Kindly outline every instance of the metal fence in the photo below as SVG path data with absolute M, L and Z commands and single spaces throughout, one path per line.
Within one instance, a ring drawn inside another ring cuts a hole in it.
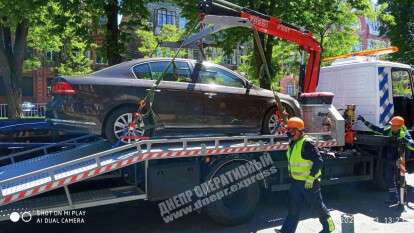
M 40 118 L 45 117 L 46 107 L 46 103 L 38 103 L 24 102 L 22 105 L 22 113 L 24 118 Z M 0 118 L 7 118 L 7 108 L 8 104 L 0 104 Z

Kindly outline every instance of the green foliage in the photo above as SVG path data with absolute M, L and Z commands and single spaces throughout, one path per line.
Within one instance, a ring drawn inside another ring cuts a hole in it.
M 340 0 L 336 1 L 328 0 L 291 0 L 287 1 L 265 0 L 256 1 L 246 0 L 233 0 L 232 2 L 241 6 L 254 9 L 262 13 L 274 16 L 290 24 L 297 25 L 304 28 L 313 33 L 316 39 L 320 42 L 323 49 L 323 57 L 333 56 L 351 52 L 354 46 L 358 44 L 357 27 L 359 23 L 358 16 L 366 16 L 370 18 L 380 17 L 389 20 L 389 15 L 383 13 L 383 7 L 374 8 L 370 0 Z M 273 87 L 284 74 L 293 74 L 298 77 L 299 52 L 299 48 L 293 44 L 269 37 L 265 35 L 261 35 L 261 39 L 270 68 Z M 251 45 L 247 56 L 243 57 L 244 63 L 239 67 L 239 71 L 248 74 L 250 79 L 264 87 L 268 88 L 267 83 L 262 81 L 268 77 L 259 74 L 259 69 L 261 62 L 254 45 L 251 30 L 242 28 L 236 28 L 227 30 L 221 33 L 215 39 L 227 53 L 231 52 L 238 42 L 245 44 Z M 194 0 L 188 1 L 178 1 L 174 1 L 183 8 L 186 17 L 191 20 L 197 20 L 197 10 L 194 6 L 198 1 Z
M 138 29 L 136 33 L 141 44 L 139 48 L 138 46 L 138 51 L 145 55 L 146 57 L 150 56 L 157 47 L 158 43 L 157 39 L 153 32 L 151 31 L 140 29 Z
M 156 35 L 151 31 L 143 29 L 139 29 L 135 32 L 140 42 L 140 46 L 138 47 L 138 51 L 146 57 L 152 56 L 167 57 L 173 57 L 177 51 L 175 49 L 158 46 L 158 43 L 163 42 L 175 42 L 179 41 L 182 37 L 185 31 L 179 29 L 174 25 L 169 25 L 167 24 L 162 27 L 159 35 Z M 186 53 L 185 49 L 182 49 L 177 57 L 185 57 Z
M 57 69 L 58 75 L 80 75 L 89 73 L 92 71 L 91 66 L 92 62 L 85 54 L 86 52 L 87 44 L 82 41 L 77 41 L 72 39 L 71 43 L 67 45 L 65 53 L 64 52 L 65 57 L 64 62 L 60 63 Z
M 40 68 L 42 64 L 40 60 L 37 58 L 29 58 L 25 60 L 23 64 L 23 71 L 26 72 L 34 70 Z
M 390 55 L 392 60 L 408 64 L 414 65 L 414 1 L 407 0 L 401 1 L 383 0 L 379 0 L 379 3 L 384 3 L 383 8 L 392 17 L 386 18 L 382 17 L 382 21 L 384 26 L 381 31 L 385 35 L 390 38 L 392 45 L 399 47 L 400 52 L 394 53 Z M 394 18 L 395 20 L 391 19 Z
M 393 92 L 393 96 L 404 96 L 411 97 L 412 95 L 411 85 L 410 81 L 410 77 L 407 71 L 393 71 L 392 74 L 392 82 Z

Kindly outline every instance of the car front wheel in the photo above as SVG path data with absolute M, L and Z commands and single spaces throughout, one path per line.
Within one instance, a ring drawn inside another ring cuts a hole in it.
M 283 128 L 282 122 L 279 118 L 279 116 L 275 113 L 276 109 L 272 107 L 266 114 L 263 121 L 262 130 L 262 134 L 269 134 L 271 135 L 280 134 L 279 129 Z M 287 117 L 289 118 L 295 116 L 295 114 L 291 108 L 290 106 L 284 105 L 284 107 L 287 113 Z

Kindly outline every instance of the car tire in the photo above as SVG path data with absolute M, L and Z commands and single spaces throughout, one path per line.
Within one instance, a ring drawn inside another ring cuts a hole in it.
M 264 118 L 263 117 L 263 122 L 262 126 L 261 133 L 265 135 L 271 134 L 275 134 L 276 132 L 269 127 L 269 125 L 274 124 L 277 117 L 275 113 L 276 108 L 274 107 L 270 109 L 269 109 L 266 114 Z M 295 116 L 295 114 L 291 107 L 285 104 L 283 104 L 288 116 L 288 118 Z M 280 126 L 275 125 L 276 127 L 276 128 Z
M 124 123 L 129 123 L 132 119 L 132 114 L 137 111 L 137 108 L 133 106 L 125 106 L 117 109 L 109 114 L 105 123 L 104 128 L 104 137 L 112 143 L 116 143 L 120 141 L 119 137 L 123 133 L 118 131 L 122 128 L 121 124 L 128 126 Z M 135 129 L 137 129 L 136 134 L 138 136 L 144 136 L 151 137 L 153 134 L 153 129 L 142 129 L 147 125 L 153 125 L 152 119 L 145 119 L 140 121 L 139 126 Z M 124 141 L 124 143 L 129 143 L 132 141 Z
M 260 200 L 261 194 L 261 187 L 258 182 L 254 182 L 248 186 L 220 199 L 210 203 L 204 209 L 205 213 L 215 222 L 223 225 L 232 226 L 244 223 L 251 218 L 254 214 Z M 206 181 L 210 180 L 233 169 L 235 169 L 239 166 L 245 162 L 243 161 L 237 161 L 239 162 L 231 161 L 233 162 L 222 163 L 216 166 L 212 170 L 207 177 Z M 211 197 L 210 195 L 205 198 Z M 225 187 L 229 189 L 231 187 Z

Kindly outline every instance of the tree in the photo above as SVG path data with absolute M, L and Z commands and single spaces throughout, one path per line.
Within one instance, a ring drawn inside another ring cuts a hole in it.
M 26 68 L 34 69 L 42 66 L 48 66 L 57 71 L 58 75 L 79 75 L 91 72 L 91 66 L 92 62 L 86 54 L 86 51 L 96 47 L 94 34 L 96 34 L 98 16 L 96 11 L 82 1 L 73 0 L 69 1 L 56 2 L 53 7 L 55 12 L 50 15 L 43 25 L 34 25 L 31 29 L 28 36 L 28 46 L 34 53 L 29 59 L 25 60 Z M 48 52 L 52 52 L 55 56 L 55 62 L 50 63 L 44 59 L 44 55 Z
M 373 15 L 374 11 L 369 0 L 340 0 L 336 1 L 326 0 L 296 0 L 287 1 L 265 0 L 258 1 L 250 0 L 236 0 L 232 3 L 254 9 L 262 13 L 275 16 L 291 24 L 298 25 L 312 32 L 325 50 L 323 54 L 329 56 L 344 52 L 349 52 L 353 45 L 357 43 L 357 39 L 354 26 L 358 23 L 357 15 Z M 296 59 L 286 59 L 286 54 L 297 54 L 299 50 L 296 46 L 290 46 L 286 47 L 287 43 L 276 38 L 260 33 L 259 37 L 266 57 L 266 62 L 269 66 L 272 80 L 269 80 L 267 76 L 260 73 L 260 68 L 263 62 L 259 55 L 257 46 L 252 41 L 252 33 L 247 29 L 242 29 L 238 28 L 228 30 L 222 33 L 221 39 L 220 43 L 227 52 L 231 51 L 237 42 L 248 43 L 253 49 L 251 56 L 248 56 L 249 71 L 252 75 L 253 79 L 258 79 L 261 87 L 266 88 L 270 88 L 272 82 L 277 81 L 285 67 L 293 67 L 287 63 L 298 64 L 299 56 L 295 55 Z M 192 1 L 176 1 L 178 5 L 182 6 L 186 15 L 189 19 L 196 20 L 196 10 L 193 5 Z M 281 47 L 284 50 L 289 49 L 288 53 L 277 53 Z M 286 62 L 279 62 L 282 60 L 288 61 Z
M 167 24 L 162 26 L 161 30 L 159 35 L 154 35 L 154 33 L 147 29 L 139 29 L 135 32 L 140 42 L 140 46 L 138 47 L 138 51 L 143 54 L 147 57 L 152 55 L 164 57 L 171 57 L 175 55 L 175 49 L 163 47 L 158 46 L 159 42 L 175 42 L 179 41 L 182 37 L 185 31 L 179 29 L 177 26 Z M 187 52 L 182 49 L 178 56 L 181 57 L 185 57 Z
M 145 4 L 150 1 L 144 0 L 137 1 L 133 0 L 92 0 L 86 2 L 99 13 L 105 16 L 106 20 L 105 41 L 106 54 L 109 65 L 119 64 L 122 60 L 122 53 L 125 52 L 125 43 L 131 40 L 137 26 L 142 25 L 143 20 L 147 18 L 148 14 Z M 118 15 L 122 15 L 126 20 L 119 21 Z
M 381 31 L 383 34 L 390 38 L 393 45 L 399 47 L 400 51 L 396 53 L 390 55 L 391 59 L 397 61 L 414 65 L 414 2 L 410 0 L 393 1 L 391 0 L 379 0 L 379 3 L 383 3 L 385 11 L 394 18 L 399 20 L 386 20 L 387 18 L 381 20 L 383 24 Z
M 84 54 L 85 49 L 90 49 L 93 45 L 90 31 L 93 20 L 93 14 L 94 10 L 89 8 L 90 6 L 79 0 L 66 1 L 26 0 L 15 2 L 4 0 L 0 0 L 0 64 L 2 71 L 4 84 L 6 92 L 6 100 L 8 104 L 8 118 L 17 118 L 21 116 L 21 110 L 20 105 L 22 100 L 21 81 L 23 71 L 33 70 L 41 66 L 44 61 L 43 57 L 46 52 L 54 52 L 59 54 L 58 62 L 60 63 L 59 70 L 67 74 L 90 72 L 90 62 Z M 29 48 L 32 55 L 26 55 Z
M 76 39 L 69 44 L 65 44 L 63 54 L 65 57 L 63 62 L 57 67 L 57 71 L 59 75 L 78 75 L 90 73 L 92 71 L 91 66 L 92 62 L 86 55 L 85 57 L 86 50 L 88 46 L 85 42 L 81 41 L 76 41 Z
M 48 22 L 48 13 L 54 10 L 53 7 L 53 2 L 44 0 L 28 0 L 16 1 L 0 0 L 0 63 L 3 73 L 3 80 L 6 92 L 6 100 L 8 104 L 8 117 L 13 118 L 18 118 L 21 114 L 21 109 L 20 105 L 22 97 L 22 94 L 20 86 L 27 43 L 27 40 L 29 29 L 35 25 L 44 24 Z

